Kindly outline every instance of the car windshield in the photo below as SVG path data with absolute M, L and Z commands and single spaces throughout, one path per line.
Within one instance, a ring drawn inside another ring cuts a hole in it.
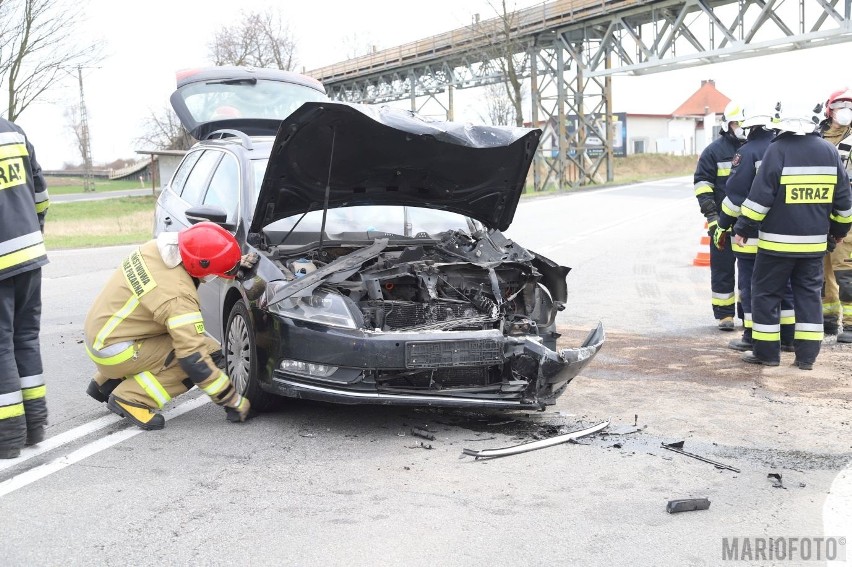
M 450 230 L 469 231 L 468 219 L 461 215 L 447 211 L 407 206 L 386 206 L 356 206 L 331 209 L 327 213 L 325 233 L 330 234 L 360 232 L 376 232 L 401 236 L 428 238 Z M 270 224 L 267 228 L 273 231 L 283 231 L 288 232 L 296 225 L 295 232 L 318 233 L 322 225 L 322 210 L 310 212 L 300 220 L 301 215 L 285 218 Z
M 228 81 L 211 81 L 188 85 L 179 90 L 193 119 L 198 123 L 206 123 L 221 120 L 244 118 L 275 119 L 280 120 L 285 118 L 306 102 L 329 100 L 325 94 L 307 86 L 287 82 L 258 79 Z

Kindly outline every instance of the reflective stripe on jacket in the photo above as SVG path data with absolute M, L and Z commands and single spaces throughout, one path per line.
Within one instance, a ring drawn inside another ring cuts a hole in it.
M 731 170 L 731 163 L 739 144 L 733 141 L 730 135 L 723 134 L 706 147 L 701 154 L 694 175 L 694 193 L 700 204 L 705 200 L 712 199 L 718 212 L 725 194 L 725 185 Z
M 741 206 L 747 197 L 766 150 L 774 136 L 774 132 L 761 128 L 755 128 L 749 134 L 747 142 L 739 148 L 732 161 L 732 170 L 725 187 L 725 197 L 722 202 L 719 217 L 718 226 L 724 229 L 732 227 L 741 211 Z M 744 246 L 737 244 L 732 238 L 732 250 L 737 254 L 747 254 L 752 255 L 757 253 L 757 245 L 753 243 L 748 243 Z
M 741 206 L 741 215 L 759 224 L 758 249 L 765 253 L 789 256 L 822 256 L 827 249 L 826 240 L 828 234 L 846 235 L 852 222 L 852 192 L 847 174 L 833 145 L 815 134 L 801 136 L 783 133 L 773 140 L 765 154 L 748 196 Z
M 46 186 L 32 146 L 28 141 L 22 129 L 13 123 L 0 118 L 0 280 L 40 267 L 48 263 L 47 255 L 41 230 L 49 203 Z

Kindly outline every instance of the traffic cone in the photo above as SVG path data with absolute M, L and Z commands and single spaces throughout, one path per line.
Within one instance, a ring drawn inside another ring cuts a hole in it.
M 708 225 L 706 221 L 704 224 L 705 233 L 700 240 L 700 247 L 693 261 L 693 266 L 710 266 L 710 251 L 709 253 L 710 238 L 707 233 Z

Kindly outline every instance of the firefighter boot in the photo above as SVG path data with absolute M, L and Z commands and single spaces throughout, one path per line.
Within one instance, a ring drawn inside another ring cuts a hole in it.
M 13 448 L 0 449 L 0 459 L 16 459 L 21 456 L 21 450 L 17 448 L 11 449 Z
M 837 335 L 837 343 L 852 343 L 852 331 L 848 331 L 844 330 L 844 331 Z
M 735 329 L 735 325 L 733 317 L 729 316 L 728 317 L 724 317 L 718 321 L 718 326 L 719 330 L 726 331 L 732 331 Z
M 123 400 L 112 394 L 108 398 L 107 406 L 110 410 L 119 415 L 128 419 L 142 429 L 147 430 L 160 430 L 164 428 L 165 420 L 162 415 L 141 404 L 134 403 Z
M 753 347 L 753 342 L 744 338 L 732 340 L 728 344 L 728 348 L 738 351 L 742 352 L 751 351 Z
M 99 384 L 95 379 L 92 379 L 87 387 L 86 392 L 92 398 L 101 403 L 107 402 L 108 399 L 111 393 L 122 381 L 122 379 L 108 379 L 103 384 Z
M 741 357 L 743 361 L 748 363 L 755 364 L 770 366 L 779 366 L 781 361 L 771 361 L 762 359 L 756 356 L 750 351 L 744 353 Z
M 27 433 L 25 444 L 26 446 L 30 446 L 35 445 L 39 443 L 44 440 L 45 436 L 45 429 L 43 425 L 32 428 L 28 428 Z

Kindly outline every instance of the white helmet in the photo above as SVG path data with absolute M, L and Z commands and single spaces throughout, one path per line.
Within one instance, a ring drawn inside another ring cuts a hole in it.
M 780 118 L 774 128 L 782 132 L 788 132 L 799 135 L 809 134 L 815 132 L 819 126 L 820 119 L 819 115 L 822 110 L 822 104 L 784 104 L 780 114 Z
M 759 103 L 749 103 L 744 106 L 744 117 L 741 123 L 741 127 L 745 129 L 757 126 L 761 126 L 770 129 L 775 129 L 780 118 L 781 104 L 778 102 L 771 104 L 761 102 Z
M 729 124 L 732 122 L 742 122 L 745 116 L 744 115 L 743 106 L 735 101 L 731 100 L 726 106 L 723 113 L 721 127 L 722 131 L 727 132 L 729 128 Z

